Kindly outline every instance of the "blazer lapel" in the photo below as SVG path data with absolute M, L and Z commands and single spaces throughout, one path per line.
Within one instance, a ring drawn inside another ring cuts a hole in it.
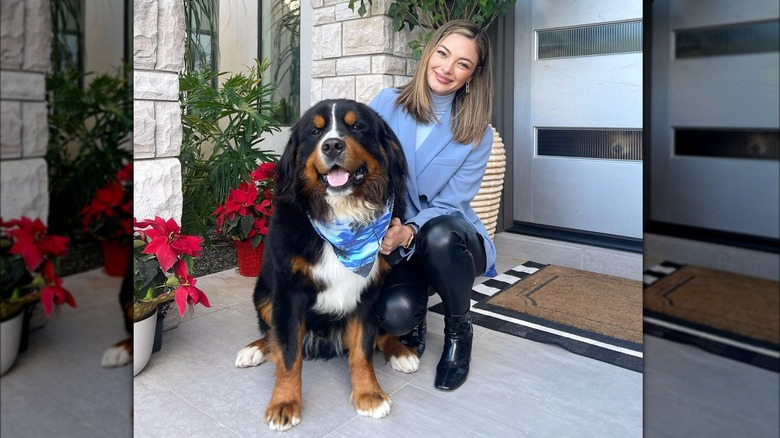
M 419 194 L 416 183 L 415 171 L 416 165 L 415 149 L 416 137 L 416 122 L 414 118 L 398 109 L 397 114 L 397 125 L 394 130 L 400 141 L 406 158 L 408 173 L 407 178 L 410 184 L 407 184 L 408 194 L 418 210 L 422 208 L 419 202 Z
M 451 109 L 448 109 L 442 117 L 442 122 L 436 125 L 428 136 L 416 151 L 415 156 L 415 167 L 414 172 L 416 178 L 424 171 L 427 166 L 452 139 L 452 133 L 449 128 L 449 124 Z M 412 146 L 417 139 L 413 138 Z

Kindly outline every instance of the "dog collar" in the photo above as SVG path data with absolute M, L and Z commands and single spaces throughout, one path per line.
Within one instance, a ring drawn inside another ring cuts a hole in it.
M 340 262 L 349 270 L 365 278 L 370 274 L 380 249 L 381 241 L 388 229 L 392 216 L 392 208 L 395 196 L 391 196 L 382 213 L 376 220 L 368 224 L 364 225 L 349 221 L 335 221 L 323 222 L 313 219 L 309 214 L 309 219 L 313 227 L 320 237 L 330 244 Z

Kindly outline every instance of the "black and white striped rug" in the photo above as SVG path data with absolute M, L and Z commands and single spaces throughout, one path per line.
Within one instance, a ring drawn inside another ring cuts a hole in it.
M 529 261 L 474 286 L 471 295 L 471 317 L 474 324 L 490 329 L 538 342 L 557 345 L 573 353 L 639 372 L 643 371 L 643 360 L 642 345 L 621 340 L 510 310 L 484 304 L 490 297 L 509 288 L 548 265 Z M 443 305 L 439 303 L 429 308 L 432 312 L 444 314 Z
M 711 353 L 756 366 L 776 372 L 780 371 L 780 345 L 731 332 L 645 308 L 643 317 L 645 334 L 683 343 L 691 344 Z M 643 282 L 646 289 L 660 280 L 674 274 L 687 265 L 666 261 L 646 270 L 643 276 Z M 748 306 L 748 304 L 736 302 L 735 306 Z M 719 315 L 724 318 L 737 316 L 731 315 Z

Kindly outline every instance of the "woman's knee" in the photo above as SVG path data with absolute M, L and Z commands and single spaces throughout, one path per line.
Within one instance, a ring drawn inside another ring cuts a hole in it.
M 470 226 L 463 218 L 452 215 L 442 215 L 429 220 L 420 230 L 418 239 L 421 252 L 428 253 L 448 252 L 455 248 L 460 247 L 464 248 L 467 240 L 467 234 L 470 230 Z
M 426 291 L 415 285 L 406 283 L 394 285 L 383 290 L 377 306 L 377 318 L 381 329 L 393 335 L 399 336 L 408 333 L 424 320 L 426 315 L 427 299 Z
M 432 267 L 441 266 L 450 270 L 459 264 L 458 260 L 472 264 L 476 274 L 483 272 L 485 267 L 485 259 L 484 248 L 481 237 L 465 219 L 456 215 L 443 215 L 427 221 L 418 234 L 418 245 L 417 250 L 425 261 L 430 276 Z

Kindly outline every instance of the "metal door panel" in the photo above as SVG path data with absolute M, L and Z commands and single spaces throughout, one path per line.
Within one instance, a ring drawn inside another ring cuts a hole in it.
M 515 116 L 514 204 L 513 219 L 517 221 L 634 238 L 642 237 L 642 162 L 628 160 L 539 156 L 536 152 L 536 128 L 587 129 L 642 129 L 642 53 L 618 53 L 536 60 L 536 32 L 570 26 L 593 26 L 642 19 L 642 1 L 585 1 L 563 2 L 551 0 L 538 1 L 516 5 L 516 15 L 520 17 L 515 33 L 515 70 L 518 77 L 515 87 Z
M 635 161 L 624 162 L 605 160 L 577 159 L 568 159 L 537 157 L 534 162 L 533 209 L 534 223 L 550 225 L 573 229 L 583 229 L 583 224 L 587 224 L 589 231 L 637 238 L 641 238 L 642 229 L 636 225 L 641 224 L 642 204 L 642 163 Z
M 674 129 L 685 128 L 706 129 L 751 128 L 780 129 L 780 106 L 777 98 L 780 93 L 780 56 L 779 52 L 741 54 L 675 59 L 675 31 L 723 26 L 776 19 L 780 13 L 777 1 L 752 0 L 748 9 L 742 3 L 720 0 L 710 2 L 706 8 L 696 1 L 655 0 L 653 7 L 652 131 L 651 220 L 694 227 L 777 239 L 780 235 L 780 208 L 778 204 L 780 175 L 780 161 L 770 160 L 675 155 Z

